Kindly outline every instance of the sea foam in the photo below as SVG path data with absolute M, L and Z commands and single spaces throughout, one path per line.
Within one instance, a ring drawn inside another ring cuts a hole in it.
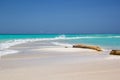
M 66 47 L 64 46 L 68 47 L 72 47 L 72 44 L 64 43 L 57 42 L 52 42 L 52 44 L 59 46 L 61 46 Z
M 0 51 L 0 57 L 5 55 L 10 54 L 18 53 L 18 51 L 16 50 L 2 50 L 4 51 Z

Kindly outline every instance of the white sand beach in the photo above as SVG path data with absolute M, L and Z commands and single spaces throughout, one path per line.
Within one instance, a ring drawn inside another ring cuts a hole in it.
M 31 54 L 14 54 L 3 56 L 0 61 L 0 79 L 3 80 L 115 80 L 113 79 L 119 80 L 120 78 L 119 73 L 120 75 L 120 56 L 114 56 L 108 55 L 108 53 L 105 54 L 105 52 L 98 52 L 94 50 L 85 49 L 75 48 L 69 48 L 50 46 L 52 47 L 48 46 L 50 47 L 31 49 Z M 20 46 L 16 46 L 12 48 L 18 48 L 22 46 Z

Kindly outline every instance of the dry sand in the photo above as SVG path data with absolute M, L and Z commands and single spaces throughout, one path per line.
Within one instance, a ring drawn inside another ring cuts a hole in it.
M 120 80 L 120 57 L 118 56 L 113 56 L 105 55 L 101 52 L 93 51 L 95 50 L 81 49 L 65 48 L 61 48 L 61 47 L 59 48 L 52 48 L 34 49 L 32 51 L 33 54 L 25 54 L 21 55 L 19 54 L 8 55 L 1 58 L 0 63 L 0 80 Z M 39 51 L 39 55 L 38 53 Z

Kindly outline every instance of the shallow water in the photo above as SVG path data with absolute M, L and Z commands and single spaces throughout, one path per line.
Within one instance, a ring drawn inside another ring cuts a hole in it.
M 43 46 L 44 45 L 48 46 L 52 45 L 61 46 L 65 46 L 72 47 L 73 44 L 77 44 L 79 43 L 84 44 L 97 45 L 107 50 L 116 49 L 120 49 L 120 34 L 68 34 L 64 35 L 54 34 L 44 34 L 40 35 L 0 35 L 0 56 L 8 54 L 16 53 L 20 51 L 24 51 L 24 48 L 23 50 L 21 49 L 18 50 L 16 49 L 17 50 L 10 48 L 16 45 L 21 45 L 19 44 L 23 45 L 25 44 L 27 48 L 28 50 L 32 48 L 31 47 Z M 29 44 L 26 45 L 26 43 L 27 43 Z

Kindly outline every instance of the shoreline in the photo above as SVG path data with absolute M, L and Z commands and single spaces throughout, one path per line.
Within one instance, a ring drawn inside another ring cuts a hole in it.
M 35 80 L 33 79 L 40 80 L 82 80 L 80 79 L 85 80 L 113 80 L 116 76 L 116 79 L 120 79 L 120 76 L 117 74 L 120 74 L 120 68 L 119 70 L 120 64 L 120 57 L 118 56 L 109 55 L 109 51 L 98 52 L 98 51 L 88 49 L 72 48 L 71 47 L 65 48 L 64 44 L 60 46 L 51 44 L 50 42 L 48 45 L 47 41 L 45 42 L 40 43 L 36 42 L 33 42 L 29 43 L 21 44 L 14 46 L 13 46 L 8 49 L 18 50 L 19 52 L 15 54 L 13 54 L 2 56 L 2 58 L 0 60 L 0 79 L 5 80 L 27 80 Z
M 69 46 L 79 43 L 91 45 L 94 44 L 92 45 L 99 45 L 107 49 L 119 49 L 120 47 L 116 45 L 119 45 L 119 41 L 120 35 L 118 34 L 106 34 L 108 35 L 104 34 L 85 34 L 87 35 L 79 34 L 64 34 L 60 35 L 62 34 L 47 35 L 41 34 L 43 35 L 14 35 L 10 34 L 12 35 L 0 35 L 1 36 L 0 45 L 0 57 L 2 53 L 2 56 L 4 52 L 4 54 L 8 54 L 8 52 L 15 53 L 17 52 L 13 50 L 12 51 L 8 51 L 9 49 L 10 48 L 14 46 L 28 43 L 37 42 L 42 42 L 46 41 L 45 42 L 49 41 L 54 42 L 51 44 L 60 45 L 65 45 Z M 112 45 L 110 41 L 111 41 L 111 40 L 115 42 L 113 43 L 112 41 Z M 101 41 L 101 40 L 104 40 L 105 38 L 105 42 Z M 96 39 L 100 39 L 100 42 L 99 40 L 98 40 Z M 68 44 L 67 42 L 66 40 L 68 40 Z M 88 41 L 89 39 L 90 41 L 90 42 Z M 65 44 L 64 42 L 65 39 Z M 70 43 L 69 41 L 70 39 Z M 63 40 L 63 44 L 62 42 Z M 105 47 L 104 45 L 105 43 Z M 83 41 L 84 40 L 86 41 Z M 94 43 L 95 41 L 95 44 Z M 96 44 L 97 43 L 99 44 Z

